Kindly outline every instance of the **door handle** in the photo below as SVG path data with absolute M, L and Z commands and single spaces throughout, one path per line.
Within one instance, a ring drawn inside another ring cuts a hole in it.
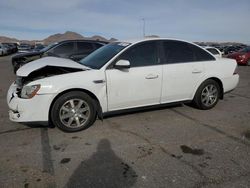
M 202 71 L 200 70 L 196 70 L 196 69 L 191 72 L 194 74 L 202 73 Z
M 93 81 L 96 85 L 97 84 L 105 83 L 107 81 L 103 80 L 95 80 Z
M 152 74 L 148 75 L 144 78 L 149 79 L 155 79 L 159 77 L 160 76 L 156 75 L 155 75 Z

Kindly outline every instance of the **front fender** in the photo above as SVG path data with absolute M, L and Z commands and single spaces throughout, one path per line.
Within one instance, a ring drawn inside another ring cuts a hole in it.
M 108 111 L 107 110 L 107 102 L 106 81 L 105 76 L 101 71 L 97 70 L 92 70 L 94 71 L 87 71 L 71 73 L 60 75 L 49 77 L 39 80 L 37 80 L 28 84 L 31 85 L 39 84 L 41 85 L 41 89 L 39 90 L 37 94 L 40 95 L 53 94 L 54 98 L 55 98 L 62 93 L 66 91 L 79 90 L 86 91 L 93 94 L 98 100 L 103 111 L 104 112 Z M 103 80 L 103 82 L 95 82 L 98 80 Z

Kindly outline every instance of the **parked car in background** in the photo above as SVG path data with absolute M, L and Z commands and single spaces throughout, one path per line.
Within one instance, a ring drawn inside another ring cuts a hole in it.
M 40 45 L 36 45 L 33 50 L 33 52 L 38 52 L 42 50 L 44 47 L 45 49 L 45 45 L 39 44 Z
M 238 52 L 233 53 L 228 55 L 227 57 L 230 58 L 235 59 L 237 61 L 238 65 L 249 65 L 250 67 L 250 46 L 247 47 L 243 49 Z
M 17 53 L 18 51 L 18 47 L 17 43 L 10 43 L 13 45 L 14 53 Z
M 78 61 L 85 57 L 97 49 L 101 47 L 106 44 L 108 44 L 106 42 L 90 40 L 65 40 L 67 41 L 63 41 L 56 43 L 51 44 L 41 50 L 36 52 L 32 52 L 21 54 L 15 55 L 17 56 L 12 57 L 12 63 L 14 71 L 14 73 L 16 72 L 18 68 L 27 63 L 36 59 L 47 56 L 51 56 L 58 57 L 67 58 L 71 59 L 75 61 Z
M 105 114 L 120 110 L 177 102 L 188 102 L 192 101 L 199 109 L 206 110 L 213 108 L 224 94 L 234 89 L 237 85 L 239 80 L 239 76 L 236 71 L 237 65 L 235 60 L 224 58 L 216 58 L 207 51 L 197 45 L 185 41 L 159 38 L 156 39 L 148 38 L 149 39 L 111 43 L 100 48 L 82 60 L 78 63 L 69 59 L 50 57 L 45 57 L 26 64 L 17 71 L 17 78 L 8 91 L 7 100 L 10 111 L 9 116 L 12 121 L 19 122 L 50 121 L 56 126 L 65 131 L 73 132 L 85 129 L 95 122 L 97 116 L 101 119 Z
M 215 56 L 215 57 L 220 58 L 222 57 L 222 52 L 218 49 L 214 47 L 212 47 L 206 46 L 208 47 L 203 47 Z
M 21 43 L 18 47 L 18 53 L 24 53 L 28 52 L 32 50 L 32 46 L 29 44 Z
M 0 56 L 3 56 L 4 55 L 4 51 L 1 47 L 0 45 Z
M 12 49 L 10 45 L 6 43 L 2 43 L 2 45 L 6 48 L 7 52 L 7 56 L 8 55 L 12 53 Z
M 0 54 L 1 56 L 6 55 L 7 55 L 7 48 L 5 47 L 6 46 L 1 43 L 0 44 Z
M 224 50 L 224 55 L 227 55 L 238 51 L 240 49 L 238 47 L 234 46 L 227 46 Z
M 4 44 L 7 49 L 7 54 L 11 54 L 16 53 L 18 49 L 17 48 L 17 44 L 15 43 L 3 43 L 2 42 L 3 46 Z

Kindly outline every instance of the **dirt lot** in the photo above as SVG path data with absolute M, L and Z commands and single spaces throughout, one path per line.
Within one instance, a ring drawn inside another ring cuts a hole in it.
M 163 108 L 105 118 L 103 122 L 98 121 L 91 127 L 83 132 L 73 133 L 65 133 L 55 128 L 49 128 L 37 125 L 31 126 L 10 122 L 8 118 L 8 108 L 6 102 L 6 95 L 8 87 L 15 78 L 12 72 L 10 57 L 0 57 L 0 170 L 0 187 L 122 187 L 238 187 L 250 187 L 250 67 L 239 67 L 240 83 L 236 90 L 226 95 L 224 100 L 219 102 L 214 109 L 207 111 L 201 111 L 185 105 Z

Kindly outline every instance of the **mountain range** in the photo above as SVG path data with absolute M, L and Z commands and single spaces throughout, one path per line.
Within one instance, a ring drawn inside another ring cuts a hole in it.
M 114 38 L 108 39 L 107 39 L 101 36 L 96 35 L 91 37 L 85 37 L 78 33 L 70 31 L 66 31 L 66 32 L 62 34 L 60 33 L 55 34 L 48 37 L 42 40 L 21 40 L 14 38 L 12 38 L 4 36 L 0 36 L 0 42 L 4 43 L 5 42 L 13 42 L 26 43 L 33 44 L 39 42 L 46 44 L 49 44 L 54 42 L 58 42 L 64 40 L 72 40 L 76 39 L 89 40 L 109 41 L 114 41 L 118 40 Z
M 33 44 L 38 43 L 36 42 L 42 43 L 47 45 L 51 43 L 58 42 L 64 40 L 72 40 L 76 39 L 89 40 L 95 40 L 111 42 L 118 40 L 114 38 L 107 39 L 101 36 L 95 35 L 91 37 L 85 37 L 78 33 L 70 31 L 66 31 L 66 32 L 62 34 L 60 33 L 55 34 L 48 37 L 42 40 L 21 40 L 4 36 L 0 36 L 0 43 L 4 43 L 4 42 L 8 43 L 9 42 L 13 42 L 26 43 Z M 231 45 L 239 45 L 243 43 L 231 42 L 196 42 L 197 44 L 202 45 L 209 45 L 209 46 L 213 44 L 226 45 L 224 46 Z M 145 36 L 148 38 L 156 38 L 160 36 L 155 35 L 151 35 L 149 36 Z

